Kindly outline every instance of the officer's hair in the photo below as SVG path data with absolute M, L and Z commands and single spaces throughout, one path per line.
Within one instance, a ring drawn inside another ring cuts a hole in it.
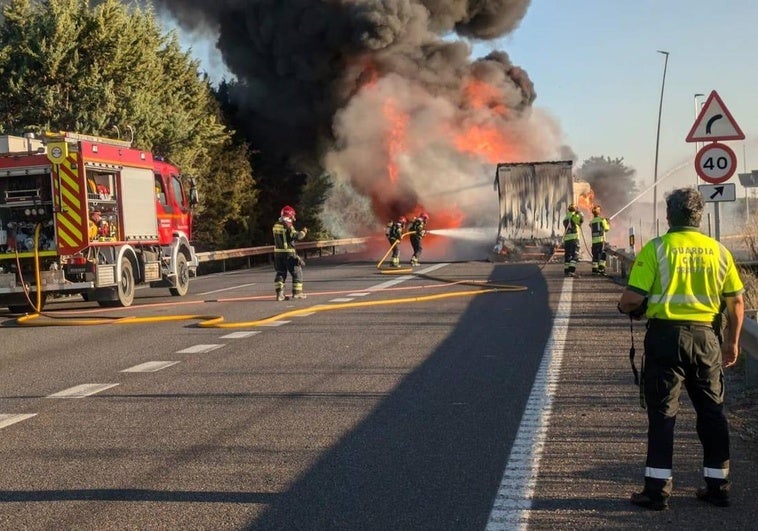
M 704 202 L 701 194 L 696 190 L 692 188 L 681 188 L 673 190 L 666 198 L 667 210 L 667 216 L 670 226 L 682 226 L 699 227 L 701 222 L 704 208 Z

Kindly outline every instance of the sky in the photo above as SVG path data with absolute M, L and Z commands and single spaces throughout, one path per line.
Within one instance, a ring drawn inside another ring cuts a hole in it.
M 510 54 L 512 61 L 526 70 L 534 83 L 537 96 L 534 106 L 545 109 L 559 122 L 567 143 L 577 155 L 578 164 L 592 156 L 621 157 L 626 165 L 635 169 L 640 191 L 650 187 L 654 181 L 657 128 L 665 59 L 657 50 L 669 51 L 663 94 L 658 155 L 658 196 L 676 187 L 707 183 L 698 179 L 694 167 L 696 146 L 684 141 L 695 120 L 696 94 L 716 91 L 745 135 L 747 140 L 726 142 L 737 154 L 737 173 L 758 168 L 758 107 L 755 96 L 758 91 L 758 62 L 754 42 L 758 17 L 758 3 L 753 0 L 724 0 L 720 2 L 701 0 L 533 0 L 518 29 L 494 45 Z M 475 54 L 482 56 L 494 47 L 489 44 L 475 46 Z M 745 196 L 736 174 L 730 181 L 737 185 L 737 198 Z M 702 105 L 705 97 L 696 99 Z

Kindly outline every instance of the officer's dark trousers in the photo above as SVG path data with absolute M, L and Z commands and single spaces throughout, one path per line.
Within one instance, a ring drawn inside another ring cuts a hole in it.
M 577 267 L 579 250 L 579 243 L 578 239 L 564 241 L 564 271 L 567 273 L 574 273 Z
M 659 490 L 668 495 L 671 489 L 671 481 L 664 478 L 661 471 L 672 470 L 674 431 L 676 417 L 679 409 L 681 388 L 683 383 L 696 411 L 696 428 L 703 450 L 703 463 L 705 479 L 708 486 L 714 488 L 726 488 L 729 480 L 725 477 L 708 477 L 707 470 L 729 472 L 729 435 L 728 424 L 723 410 L 724 388 L 719 341 L 710 325 L 680 323 L 650 319 L 644 343 L 645 349 L 643 384 L 649 424 L 645 483 L 648 490 Z

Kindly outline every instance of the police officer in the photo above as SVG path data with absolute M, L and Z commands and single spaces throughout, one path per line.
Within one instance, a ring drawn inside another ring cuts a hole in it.
M 400 266 L 399 251 L 399 243 L 406 228 L 407 220 L 404 216 L 400 216 L 397 221 L 390 221 L 387 225 L 385 231 L 386 236 L 391 246 L 391 263 L 392 267 L 399 268 Z
M 686 388 L 697 415 L 696 428 L 703 450 L 703 473 L 706 487 L 698 489 L 696 494 L 699 499 L 717 506 L 729 506 L 729 430 L 723 407 L 724 395 L 723 368 L 735 365 L 739 349 L 738 342 L 744 316 L 743 285 L 731 254 L 723 245 L 698 231 L 704 207 L 702 195 L 691 187 L 673 190 L 666 198 L 669 229 L 667 233 L 646 243 L 636 258 L 618 305 L 619 311 L 634 315 L 646 306 L 647 328 L 644 342 L 645 352 L 642 384 L 648 417 L 648 444 L 643 491 L 631 495 L 632 504 L 655 510 L 667 509 L 672 489 L 672 464 L 674 429 L 682 385 Z M 729 324 L 721 337 L 722 328 L 717 324 L 724 306 Z
M 279 220 L 273 225 L 274 251 L 274 263 L 276 272 L 275 285 L 276 301 L 285 301 L 284 288 L 288 273 L 292 276 L 292 299 L 305 299 L 307 295 L 303 291 L 302 266 L 303 260 L 296 254 L 295 242 L 304 238 L 308 231 L 307 227 L 297 232 L 293 224 L 296 218 L 296 211 L 290 206 L 286 206 L 281 209 Z
M 409 228 L 410 236 L 410 241 L 412 246 L 413 252 L 410 262 L 412 266 L 420 265 L 420 257 L 423 249 L 422 244 L 422 240 L 426 233 L 426 226 L 429 216 L 426 212 L 421 212 L 411 223 Z
M 567 209 L 567 213 L 563 221 L 563 225 L 565 230 L 563 239 L 564 243 L 564 272 L 565 276 L 571 277 L 575 276 L 576 269 L 578 261 L 579 247 L 579 232 L 583 219 L 583 215 L 578 210 L 574 204 L 570 204 Z
M 610 224 L 608 219 L 601 216 L 601 209 L 600 205 L 595 205 L 592 209 L 593 218 L 590 222 L 591 235 L 592 239 L 591 249 L 592 257 L 592 275 L 598 275 L 605 276 L 606 262 L 605 244 L 606 240 L 606 234 L 610 229 Z

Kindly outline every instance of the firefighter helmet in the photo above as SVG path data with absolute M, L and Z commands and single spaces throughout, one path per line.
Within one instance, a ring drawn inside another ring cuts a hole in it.
M 296 216 L 296 213 L 293 207 L 292 207 L 288 205 L 282 208 L 280 213 L 281 217 L 285 218 L 289 218 L 293 220 L 295 220 Z
M 568 211 L 570 212 L 574 212 L 576 211 L 576 207 L 575 204 L 572 203 L 568 205 Z
M 421 212 L 418 217 L 424 221 L 424 222 L 428 221 L 429 217 L 429 215 L 425 212 Z
M 407 222 L 407 218 L 405 216 L 401 216 L 398 218 L 398 222 L 402 224 L 406 224 Z
M 600 215 L 601 209 L 600 205 L 594 205 L 592 208 L 592 214 L 596 216 Z

